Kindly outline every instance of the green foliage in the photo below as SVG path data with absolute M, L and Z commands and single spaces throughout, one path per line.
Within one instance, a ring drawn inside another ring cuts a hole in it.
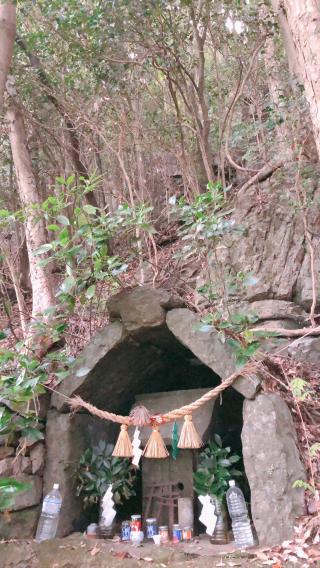
M 135 494 L 134 486 L 136 477 L 135 470 L 130 461 L 127 459 L 112 457 L 113 446 L 101 440 L 98 445 L 92 448 L 88 448 L 83 454 L 80 459 L 76 476 L 77 478 L 77 495 L 83 499 L 85 508 L 99 503 L 105 492 L 109 484 L 112 484 L 114 500 L 116 504 L 121 504 Z
M 228 484 L 229 480 L 242 475 L 240 471 L 234 468 L 234 464 L 238 463 L 241 457 L 236 454 L 232 454 L 230 447 L 223 448 L 220 436 L 215 435 L 215 442 L 210 442 L 204 451 L 200 455 L 200 459 L 199 466 L 194 475 L 194 488 L 197 494 L 202 495 L 209 495 L 223 501 L 226 492 L 228 488 Z
M 37 210 L 38 216 L 43 216 L 53 237 L 51 241 L 42 245 L 34 254 L 38 259 L 40 265 L 45 266 L 54 262 L 63 276 L 56 296 L 57 304 L 29 324 L 35 344 L 46 338 L 49 344 L 58 343 L 68 331 L 68 323 L 70 314 L 79 302 L 83 309 L 91 309 L 97 303 L 96 290 L 100 282 L 118 287 L 117 277 L 127 269 L 128 263 L 119 257 L 109 254 L 109 240 L 117 236 L 126 237 L 132 245 L 127 261 L 136 254 L 135 232 L 138 227 L 141 234 L 154 231 L 149 219 L 152 208 L 143 203 L 138 204 L 134 209 L 124 202 L 112 215 L 100 209 L 84 203 L 84 194 L 98 187 L 101 180 L 96 175 L 75 184 L 75 175 L 66 178 L 57 178 L 54 191 Z M 9 436 L 18 431 L 24 437 L 35 439 L 43 439 L 42 425 L 36 413 L 37 397 L 44 393 L 46 383 L 50 380 L 56 385 L 68 375 L 75 360 L 63 348 L 48 353 L 40 360 L 34 351 L 22 341 L 15 344 L 10 348 L 0 348 L 0 385 L 1 399 L 6 405 L 0 406 L 0 433 Z M 21 212 L 9 215 L 3 211 L 0 220 L 3 227 L 10 227 L 11 223 L 23 221 L 25 213 L 21 217 Z M 0 330 L 0 340 L 7 339 L 11 330 Z
M 308 382 L 301 378 L 297 377 L 296 377 L 290 381 L 290 386 L 292 393 L 294 397 L 301 401 L 303 401 L 311 395 L 312 393 L 311 389 L 309 387 Z
M 194 201 L 188 203 L 184 197 L 180 198 L 174 206 L 172 213 L 179 218 L 181 224 L 180 235 L 182 239 L 186 243 L 178 254 L 185 257 L 199 250 L 204 250 L 208 253 L 214 244 L 216 239 L 231 231 L 234 226 L 234 221 L 230 216 L 233 210 L 226 208 L 226 204 L 224 192 L 220 182 L 208 183 L 207 187 L 208 191 L 197 196 Z
M 13 503 L 14 497 L 19 493 L 28 490 L 30 486 L 28 484 L 20 482 L 12 478 L 0 478 L 0 511 L 4 511 L 10 509 Z
M 309 454 L 311 458 L 313 458 L 317 456 L 320 451 L 320 442 L 315 442 L 317 443 L 312 444 L 309 449 Z
M 296 480 L 293 484 L 292 488 L 301 488 L 305 490 L 305 491 L 309 491 L 314 494 L 315 492 L 315 488 L 308 483 L 302 480 Z
M 236 312 L 230 315 L 228 319 L 224 318 L 221 312 L 207 313 L 202 319 L 198 329 L 205 333 L 209 332 L 215 329 L 220 332 L 220 338 L 222 342 L 227 342 L 233 350 L 237 367 L 243 366 L 258 350 L 261 346 L 261 340 L 266 338 L 275 336 L 276 334 L 272 332 L 256 331 L 249 328 L 250 326 L 258 321 L 258 317 L 253 313 L 244 314 Z

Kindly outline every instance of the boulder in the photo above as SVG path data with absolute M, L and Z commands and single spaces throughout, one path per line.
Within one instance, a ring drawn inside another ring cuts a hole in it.
M 44 444 L 40 442 L 30 450 L 30 456 L 32 468 L 32 473 L 35 474 L 42 475 L 45 461 L 45 448 Z
M 318 365 L 320 360 L 320 337 L 306 337 L 297 340 L 289 344 L 285 352 L 291 357 L 298 360 L 304 361 Z
M 6 446 L 0 446 L 0 460 L 1 460 L 5 458 L 13 456 L 15 453 L 15 449 L 14 447 Z
M 248 400 L 244 402 L 242 439 L 244 464 L 251 492 L 251 510 L 260 545 L 265 546 L 272 546 L 293 537 L 296 518 L 305 512 L 303 489 L 293 488 L 294 481 L 305 479 L 305 472 L 299 458 L 299 454 L 296 444 L 296 435 L 291 415 L 286 404 L 278 394 L 259 394 L 254 401 Z
M 22 473 L 30 474 L 33 473 L 32 470 L 31 460 L 29 457 L 25 457 L 25 456 L 20 455 L 15 457 L 13 464 L 13 475 L 16 476 Z
M 201 317 L 187 309 L 180 308 L 171 310 L 167 315 L 166 321 L 169 329 L 182 344 L 191 350 L 198 359 L 210 368 L 223 379 L 235 372 L 236 368 L 234 356 L 232 350 L 227 344 L 222 342 L 218 332 L 214 329 L 207 332 L 202 332 L 199 328 Z M 233 387 L 244 396 L 250 399 L 254 398 L 261 386 L 259 378 L 254 375 L 251 377 L 240 377 L 233 383 Z
M 74 474 L 80 457 L 86 448 L 96 445 L 99 439 L 108 439 L 111 443 L 115 438 L 118 431 L 117 425 L 83 414 L 77 414 L 73 416 L 69 414 L 61 414 L 54 409 L 48 412 L 46 435 L 46 445 L 47 449 L 44 473 L 44 495 L 52 489 L 54 483 L 59 483 L 61 493 L 63 499 L 58 528 L 58 536 L 65 536 L 78 528 L 77 524 L 81 518 L 82 502 L 80 498 L 76 496 L 76 490 L 77 482 Z
M 255 284 L 245 287 L 243 293 L 249 301 L 264 300 L 271 298 L 288 301 L 293 300 L 302 305 L 305 309 L 309 309 L 312 301 L 312 291 L 310 269 L 310 252 L 306 246 L 302 216 L 297 214 L 296 209 L 290 204 L 291 198 L 290 192 L 285 190 L 282 181 L 277 188 L 275 183 L 270 184 L 268 181 L 259 185 L 260 195 L 264 202 L 261 209 L 257 202 L 256 186 L 238 192 L 234 205 L 235 209 L 233 217 L 236 224 L 242 228 L 241 232 L 232 232 L 224 237 L 222 245 L 217 248 L 217 257 L 225 272 L 235 274 L 247 266 L 257 280 Z M 319 207 L 312 207 L 309 212 L 308 223 L 311 231 L 317 234 L 319 225 Z M 320 270 L 320 258 L 316 255 L 314 270 L 317 275 Z M 318 186 L 313 196 L 314 204 L 319 200 L 320 191 Z M 319 236 L 312 236 L 315 249 L 319 246 Z M 280 170 L 274 174 L 273 182 L 282 174 L 284 170 Z
M 72 374 L 62 382 L 58 389 L 58 392 L 53 394 L 51 404 L 59 410 L 69 411 L 69 408 L 65 401 L 64 396 L 72 396 L 75 391 L 90 381 L 91 377 L 96 375 L 96 368 L 103 365 L 103 361 L 110 351 L 117 348 L 123 341 L 126 335 L 123 325 L 117 321 L 108 325 L 96 334 L 77 359 L 76 365 L 73 369 Z M 63 394 L 61 396 L 57 393 Z
M 255 301 L 249 304 L 247 308 L 249 312 L 255 313 L 260 320 L 281 320 L 285 319 L 292 320 L 300 324 L 304 324 L 308 316 L 308 314 L 298 305 L 293 302 L 269 299 L 265 300 Z
M 13 462 L 14 458 L 13 458 L 7 457 L 9 458 L 2 459 L 0 462 L 0 477 L 2 477 L 11 476 L 13 473 Z
M 0 531 L 1 539 L 26 539 L 33 538 L 35 535 L 37 524 L 41 508 L 40 506 L 36 506 L 24 510 L 12 512 L 9 514 L 0 514 Z M 29 566 L 22 563 L 18 566 Z M 22 556 L 21 561 L 25 560 L 26 558 Z
M 22 474 L 16 475 L 16 479 L 28 485 L 28 488 L 24 491 L 17 494 L 14 498 L 14 504 L 10 508 L 11 511 L 18 511 L 32 507 L 39 504 L 42 499 L 42 491 L 43 487 L 42 480 L 39 476 L 33 475 Z
M 162 289 L 155 289 L 144 286 L 133 289 L 127 289 L 111 297 L 107 302 L 107 306 L 111 319 L 119 318 L 122 322 L 127 330 L 131 332 L 147 327 L 156 327 L 164 324 L 167 311 L 174 308 L 182 307 L 184 304 L 181 299 Z

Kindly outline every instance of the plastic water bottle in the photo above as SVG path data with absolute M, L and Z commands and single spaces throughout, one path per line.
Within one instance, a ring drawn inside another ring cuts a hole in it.
M 229 480 L 229 488 L 226 494 L 226 497 L 228 509 L 232 522 L 232 528 L 236 546 L 241 549 L 249 547 L 255 544 L 245 500 L 242 492 L 239 488 L 235 486 L 235 480 Z
M 62 499 L 61 495 L 59 491 L 59 484 L 54 484 L 52 489 L 45 497 L 43 501 L 42 510 L 40 518 L 38 524 L 36 536 L 35 540 L 38 542 L 42 542 L 42 541 L 55 538 L 57 530 L 59 518 L 59 515 L 62 503 Z

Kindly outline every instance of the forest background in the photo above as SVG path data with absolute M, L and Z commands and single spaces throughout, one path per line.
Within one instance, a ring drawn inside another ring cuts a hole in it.
M 256 320 L 249 308 L 239 309 L 241 302 L 270 298 L 295 301 L 310 313 L 301 330 L 276 330 L 285 337 L 319 333 L 317 309 L 319 304 L 318 257 L 319 223 L 320 81 L 319 8 L 315 0 L 259 2 L 192 0 L 69 0 L 1 2 L 0 7 L 0 102 L 1 106 L 0 205 L 1 388 L 0 435 L 21 437 L 21 451 L 27 438 L 41 439 L 43 426 L 37 412 L 39 396 L 67 377 L 76 356 L 97 329 L 107 322 L 106 299 L 120 288 L 144 284 L 176 290 L 191 308 L 203 314 L 203 332 L 214 324 L 233 345 L 240 366 L 260 348 L 261 334 L 250 329 Z M 312 396 L 314 385 L 295 371 L 289 374 L 288 388 L 296 403 Z M 302 438 L 308 453 L 309 489 L 315 491 L 315 470 L 320 444 L 314 440 L 312 430 Z M 279 239 L 278 229 L 290 226 L 290 232 Z

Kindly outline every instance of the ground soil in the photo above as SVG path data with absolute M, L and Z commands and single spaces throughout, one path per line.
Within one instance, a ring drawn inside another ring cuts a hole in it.
M 204 544 L 196 543 L 188 548 L 178 546 L 158 547 L 151 544 L 145 544 L 141 547 L 135 549 L 130 545 L 124 546 L 120 543 L 86 538 L 81 535 L 73 535 L 67 538 L 48 541 L 38 544 L 33 541 L 13 541 L 0 543 L 0 568 L 139 568 L 151 566 L 155 568 L 176 568 L 180 567 L 189 568 L 247 567 L 262 568 L 264 564 L 257 557 L 254 552 L 242 553 L 235 551 L 233 547 L 220 552 L 212 550 Z

